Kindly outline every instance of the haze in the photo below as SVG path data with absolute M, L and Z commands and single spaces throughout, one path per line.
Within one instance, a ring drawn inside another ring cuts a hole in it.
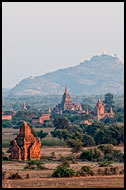
M 115 54 L 123 61 L 124 57 L 124 2 L 108 2 L 102 3 L 97 2 L 91 3 L 93 2 L 85 3 L 87 2 L 72 3 L 64 2 L 60 3 L 54 2 L 50 3 L 38 2 L 16 2 L 4 2 L 2 5 L 2 88 L 11 88 L 13 87 L 24 78 L 31 76 L 36 76 L 45 74 L 45 73 L 54 71 L 58 69 L 64 68 L 77 65 L 86 59 L 90 59 L 92 56 L 102 54 L 105 49 L 108 53 Z

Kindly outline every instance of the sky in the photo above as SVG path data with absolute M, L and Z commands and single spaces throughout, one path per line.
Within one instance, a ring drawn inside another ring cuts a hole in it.
M 2 5 L 2 88 L 12 88 L 23 79 L 32 76 L 39 76 L 49 72 L 77 65 L 81 62 L 88 59 L 88 60 L 93 56 L 102 54 L 105 49 L 108 54 L 116 54 L 124 62 L 124 3 L 122 2 L 51 2 L 3 2 Z

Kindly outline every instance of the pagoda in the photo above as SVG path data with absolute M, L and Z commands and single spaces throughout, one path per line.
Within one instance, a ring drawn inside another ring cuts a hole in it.
M 41 143 L 40 139 L 38 139 L 32 134 L 31 129 L 24 120 L 22 127 L 21 125 L 21 127 L 19 131 L 19 133 L 15 139 L 15 140 L 10 142 L 10 150 L 11 154 L 9 158 L 9 159 L 24 160 L 36 159 L 40 159 L 40 151 Z
M 59 109 L 62 110 L 75 110 L 75 106 L 72 102 L 69 94 L 68 91 L 67 87 L 65 87 L 65 91 L 62 98 L 61 104 L 58 105 Z

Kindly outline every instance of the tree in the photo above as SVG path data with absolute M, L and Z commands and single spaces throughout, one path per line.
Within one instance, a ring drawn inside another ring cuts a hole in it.
M 11 128 L 12 126 L 12 122 L 8 120 L 2 120 L 2 127 L 5 128 Z
M 80 140 L 70 139 L 67 141 L 67 144 L 72 148 L 72 152 L 76 153 L 74 152 L 79 152 L 80 151 L 82 146 L 82 142 Z
M 105 94 L 104 98 L 106 99 L 102 102 L 107 105 L 104 106 L 108 109 L 106 110 L 110 110 L 111 107 L 114 108 L 114 103 L 115 103 L 113 99 L 113 94 L 109 93 Z
M 72 132 L 72 128 L 70 122 L 67 118 L 63 117 L 58 117 L 53 120 L 53 124 L 56 130 L 57 129 L 66 129 L 71 133 Z
M 52 177 L 72 177 L 75 173 L 73 170 L 66 166 L 58 166 L 52 175 Z
M 83 143 L 83 146 L 94 146 L 95 144 L 94 138 L 89 135 L 85 134 L 83 136 L 83 141 L 82 139 Z
M 45 132 L 43 132 L 42 130 L 38 132 L 38 137 L 43 138 L 47 136 L 49 134 Z
M 98 150 L 99 148 L 103 153 L 104 151 L 105 156 L 107 154 L 112 154 L 114 151 L 114 146 L 111 144 L 105 144 L 107 145 L 102 144 L 98 146 Z
M 104 155 L 104 153 L 100 150 L 96 148 L 92 148 L 94 149 L 89 149 L 84 151 L 84 152 L 81 153 L 80 158 L 80 159 L 92 161 L 97 161 L 102 159 Z
M 62 139 L 66 140 L 71 137 L 71 134 L 65 129 L 55 129 L 55 130 L 51 132 L 51 133 L 53 137 L 58 137 L 61 141 Z
M 111 117 L 106 117 L 101 120 L 101 121 L 106 124 L 112 124 L 117 122 L 115 118 Z

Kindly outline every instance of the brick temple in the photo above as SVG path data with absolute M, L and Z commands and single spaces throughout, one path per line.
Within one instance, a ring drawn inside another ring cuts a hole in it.
M 9 159 L 24 160 L 36 159 L 40 159 L 40 151 L 41 143 L 40 139 L 38 139 L 32 134 L 31 129 L 27 124 L 25 121 L 24 122 L 19 131 L 19 133 L 15 139 L 15 140 L 10 142 L 10 148 L 11 154 L 9 158 Z
M 41 115 L 43 116 L 38 117 L 40 116 L 36 117 L 33 117 L 32 120 L 32 124 L 34 125 L 39 124 L 43 124 L 44 122 L 45 121 L 50 120 L 50 112 L 49 114 L 47 113 L 43 114 Z
M 12 120 L 12 115 L 2 115 L 2 120 Z
M 62 111 L 67 110 L 71 110 L 82 111 L 82 108 L 80 104 L 78 103 L 75 105 L 71 100 L 70 95 L 68 91 L 67 87 L 65 87 L 65 91 L 62 98 L 61 104 L 57 104 L 59 105 L 56 107 L 58 109 L 59 113 L 62 113 Z
M 112 108 L 111 106 L 110 111 L 111 112 L 107 113 L 103 112 L 105 111 L 104 106 L 105 108 L 105 104 L 102 104 L 101 100 L 99 99 L 101 98 L 99 98 L 97 103 L 94 109 L 94 116 L 93 116 L 95 120 L 99 121 L 101 119 L 107 116 L 109 117 L 113 117 L 114 115 Z

